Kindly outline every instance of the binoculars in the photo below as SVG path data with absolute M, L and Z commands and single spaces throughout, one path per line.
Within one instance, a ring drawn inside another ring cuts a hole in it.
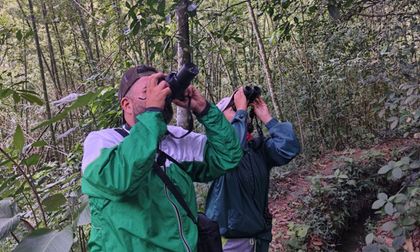
M 261 88 L 260 88 L 257 86 L 245 86 L 243 90 L 246 97 L 249 103 L 251 103 L 255 101 L 261 94 Z
M 187 89 L 191 82 L 198 73 L 199 71 L 198 67 L 192 63 L 187 63 L 183 65 L 182 66 L 178 72 L 173 72 L 166 76 L 165 81 L 168 82 L 170 88 L 172 93 L 172 95 L 168 98 L 172 100 L 174 99 L 178 99 L 183 100 L 184 98 L 184 93 L 186 89 Z

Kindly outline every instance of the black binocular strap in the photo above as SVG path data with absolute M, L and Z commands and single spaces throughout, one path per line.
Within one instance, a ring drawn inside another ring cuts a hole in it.
M 169 190 L 174 196 L 175 198 L 184 209 L 191 220 L 198 226 L 198 223 L 191 210 L 179 191 L 166 174 L 160 167 L 162 166 L 165 167 L 165 163 L 166 159 L 167 159 L 174 163 L 182 169 L 185 170 L 184 166 L 179 163 L 179 162 L 169 155 L 158 148 L 157 152 L 158 152 L 157 162 L 154 163 L 153 168 L 156 173 Z M 128 136 L 128 132 L 121 128 L 115 128 L 114 130 L 124 137 Z
M 173 194 L 175 198 L 184 209 L 186 212 L 189 218 L 197 225 L 198 225 L 198 223 L 188 205 L 184 199 L 181 194 L 173 183 L 163 170 L 159 167 L 157 163 L 155 163 L 153 169 L 169 190 Z

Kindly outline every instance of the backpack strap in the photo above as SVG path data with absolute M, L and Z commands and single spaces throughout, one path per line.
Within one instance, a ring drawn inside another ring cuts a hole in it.
M 130 134 L 124 129 L 122 128 L 115 128 L 113 129 L 117 132 L 124 138 Z

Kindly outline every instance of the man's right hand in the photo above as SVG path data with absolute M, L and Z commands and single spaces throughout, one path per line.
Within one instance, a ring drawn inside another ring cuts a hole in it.
M 254 111 L 257 117 L 258 118 L 265 124 L 267 124 L 272 118 L 272 117 L 271 113 L 270 113 L 267 105 L 263 99 L 262 97 L 258 97 L 254 102 L 252 105 L 254 107 Z
M 243 87 L 240 87 L 234 95 L 234 103 L 237 110 L 244 110 L 246 111 L 248 106 L 248 102 L 246 97 L 244 93 Z
M 166 76 L 162 73 L 155 73 L 155 74 L 148 76 L 148 81 L 146 93 L 146 108 L 152 108 L 150 107 L 159 108 L 163 110 L 165 105 L 166 99 L 166 97 L 170 95 L 171 91 L 168 83 L 164 80 L 161 80 Z

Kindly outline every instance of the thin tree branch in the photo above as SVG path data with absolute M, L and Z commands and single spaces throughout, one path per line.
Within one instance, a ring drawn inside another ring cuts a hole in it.
M 13 163 L 25 179 L 28 183 L 29 184 L 31 189 L 35 196 L 38 204 L 40 208 L 42 214 L 45 227 L 49 227 L 48 226 L 46 219 L 46 214 L 44 210 L 38 193 L 34 184 L 33 183 L 24 171 L 22 167 L 2 148 L 0 146 L 0 152 L 3 153 L 4 156 Z

